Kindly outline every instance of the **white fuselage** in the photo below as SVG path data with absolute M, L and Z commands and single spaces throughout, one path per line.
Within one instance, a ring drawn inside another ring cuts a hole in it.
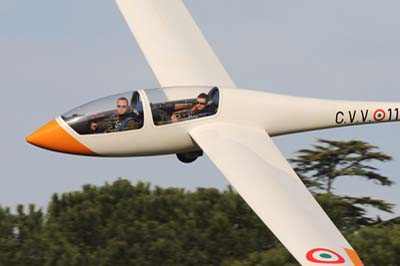
M 60 116 L 56 121 L 72 136 L 77 140 L 100 156 L 144 156 L 188 152 L 200 149 L 192 139 L 188 133 L 192 129 L 203 124 L 217 123 L 224 123 L 262 128 L 271 136 L 293 133 L 317 129 L 390 121 L 399 121 L 398 109 L 400 104 L 396 103 L 362 102 L 355 102 L 332 100 L 325 100 L 309 98 L 287 96 L 256 91 L 220 88 L 220 99 L 218 111 L 215 115 L 181 122 L 162 125 L 154 125 L 149 100 L 144 90 L 139 90 L 143 103 L 144 122 L 142 128 L 136 130 L 94 135 L 78 135 Z

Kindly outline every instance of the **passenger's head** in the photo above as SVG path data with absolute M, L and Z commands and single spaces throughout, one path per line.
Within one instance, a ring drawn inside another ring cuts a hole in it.
M 117 104 L 117 112 L 119 115 L 123 115 L 123 114 L 127 113 L 129 107 L 129 103 L 128 99 L 124 97 L 120 97 L 119 99 L 118 97 Z
M 196 106 L 198 110 L 203 110 L 206 106 L 208 102 L 208 95 L 204 93 L 202 93 L 198 95 L 197 98 Z

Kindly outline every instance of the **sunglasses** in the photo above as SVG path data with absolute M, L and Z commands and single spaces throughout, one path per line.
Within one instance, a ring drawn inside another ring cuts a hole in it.
M 204 102 L 197 102 L 198 105 L 206 105 L 206 103 Z
M 117 105 L 117 108 L 127 108 L 127 106 L 119 105 Z

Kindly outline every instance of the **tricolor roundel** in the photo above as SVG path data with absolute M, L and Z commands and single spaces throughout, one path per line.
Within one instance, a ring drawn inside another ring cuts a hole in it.
M 329 264 L 341 264 L 345 263 L 345 260 L 341 255 L 334 251 L 328 249 L 322 248 L 317 248 L 309 251 L 306 256 L 307 260 L 314 263 Z
M 376 111 L 375 109 L 374 116 L 374 120 L 376 121 L 380 121 L 384 120 L 386 116 L 386 112 L 382 109 L 377 109 Z

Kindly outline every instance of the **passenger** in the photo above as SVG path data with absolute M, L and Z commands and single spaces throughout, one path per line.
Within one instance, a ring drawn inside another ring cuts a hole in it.
M 209 99 L 208 95 L 204 93 L 200 93 L 202 94 L 198 95 L 196 104 L 192 107 L 191 112 L 191 116 L 201 117 L 206 116 L 212 115 L 216 113 L 216 108 L 210 105 L 208 105 Z
M 91 122 L 90 128 L 93 133 L 105 133 L 137 129 L 141 127 L 141 121 L 138 115 L 131 110 L 128 99 L 123 97 L 117 99 L 116 113 L 102 121 L 98 122 Z
M 195 104 L 191 107 L 189 114 L 189 119 L 191 118 L 195 118 L 207 116 L 212 115 L 216 113 L 216 108 L 209 105 L 208 104 L 209 98 L 207 94 L 203 93 L 202 93 L 197 96 L 197 100 Z M 175 113 L 171 116 L 171 122 L 178 122 L 179 120 Z

